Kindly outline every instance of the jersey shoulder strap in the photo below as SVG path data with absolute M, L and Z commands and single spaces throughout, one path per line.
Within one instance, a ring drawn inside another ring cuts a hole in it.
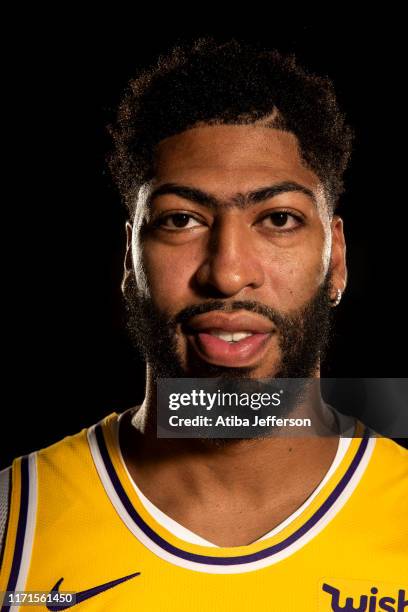
M 7 476 L 2 476 L 8 480 L 6 485 L 3 479 L 2 494 L 3 519 L 2 524 L 4 525 L 2 543 L 0 574 L 0 591 L 18 589 L 20 586 L 18 578 L 22 567 L 30 561 L 23 554 L 33 536 L 36 513 L 36 476 L 35 453 L 14 460 L 12 466 L 6 470 Z M 7 502 L 4 496 L 7 490 Z
M 48 447 L 14 460 L 11 467 L 4 471 L 0 482 L 1 496 L 1 524 L 3 535 L 1 542 L 0 591 L 24 590 L 34 546 L 37 540 L 40 526 L 47 521 L 49 512 L 65 512 L 66 506 L 60 499 L 65 498 L 67 503 L 75 504 L 82 491 L 81 487 L 89 483 L 89 474 L 96 473 L 87 438 L 88 429 L 84 428 L 80 432 L 66 437 Z M 114 412 L 109 418 L 113 418 L 117 416 Z

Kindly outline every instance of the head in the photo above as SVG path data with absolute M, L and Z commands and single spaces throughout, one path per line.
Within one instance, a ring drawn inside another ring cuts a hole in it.
M 333 300 L 346 286 L 345 246 L 342 222 L 335 209 L 343 188 L 343 176 L 350 154 L 352 136 L 338 107 L 330 80 L 307 73 L 293 58 L 249 48 L 234 41 L 221 46 L 208 39 L 194 44 L 189 50 L 178 48 L 159 60 L 157 67 L 133 80 L 120 107 L 117 124 L 111 128 L 116 146 L 110 165 L 129 211 L 123 291 L 128 305 L 130 329 L 155 376 L 184 376 L 305 377 L 317 375 L 328 337 Z

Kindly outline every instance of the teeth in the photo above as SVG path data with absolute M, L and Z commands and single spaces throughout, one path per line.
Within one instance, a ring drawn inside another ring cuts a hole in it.
M 237 342 L 252 335 L 254 335 L 250 332 L 232 332 L 234 333 L 216 330 L 209 333 L 212 333 L 210 334 L 217 337 L 225 341 L 232 342 Z
M 253 335 L 251 332 L 236 332 L 232 334 L 233 338 L 233 341 L 236 342 Z

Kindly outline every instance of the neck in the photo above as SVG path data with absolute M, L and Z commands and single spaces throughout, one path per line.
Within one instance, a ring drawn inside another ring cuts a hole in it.
M 296 509 L 310 494 L 323 478 L 336 453 L 338 442 L 338 435 L 302 437 L 274 436 L 261 439 L 245 439 L 222 441 L 195 439 L 170 439 L 156 438 L 156 384 L 148 368 L 145 400 L 130 423 L 125 420 L 121 432 L 121 444 L 125 460 L 131 474 L 140 488 L 150 500 L 178 520 L 180 516 L 174 509 L 178 499 L 184 499 L 184 508 L 180 509 L 181 517 L 193 507 L 201 514 L 207 506 L 213 508 L 221 503 L 227 508 L 231 504 L 245 508 L 269 508 L 272 500 L 279 506 Z M 324 422 L 329 430 L 334 431 L 333 422 L 335 417 L 321 398 L 318 385 L 312 385 L 310 392 L 296 412 L 303 416 L 319 414 L 319 421 Z

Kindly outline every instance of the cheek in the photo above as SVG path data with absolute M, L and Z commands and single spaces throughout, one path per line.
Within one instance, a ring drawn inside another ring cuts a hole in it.
M 322 239 L 312 244 L 308 242 L 298 248 L 271 253 L 269 259 L 265 263 L 265 282 L 272 301 L 279 305 L 285 310 L 297 309 L 302 304 L 312 298 L 318 288 L 324 281 L 327 271 L 327 263 Z
M 172 249 L 171 254 L 167 248 L 160 248 L 156 245 L 146 243 L 138 250 L 137 271 L 135 267 L 136 280 L 138 287 L 162 310 L 173 312 L 184 306 L 189 293 L 190 281 L 197 266 L 192 252 L 187 256 L 183 249 Z

